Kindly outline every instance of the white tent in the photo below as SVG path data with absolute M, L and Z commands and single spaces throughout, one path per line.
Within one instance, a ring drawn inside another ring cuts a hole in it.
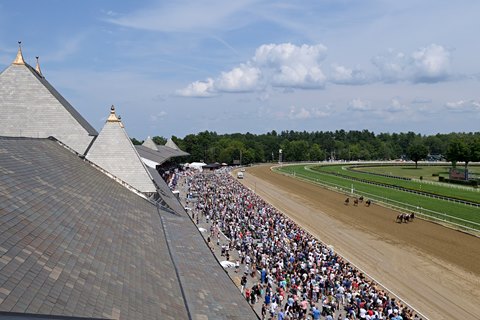
M 224 260 L 225 261 L 221 261 L 220 264 L 221 264 L 223 268 L 231 268 L 235 267 L 235 263 L 233 262 L 228 261 Z
M 206 163 L 200 162 L 193 162 L 189 164 L 189 168 L 195 169 L 201 171 L 202 171 L 202 167 L 206 165 Z

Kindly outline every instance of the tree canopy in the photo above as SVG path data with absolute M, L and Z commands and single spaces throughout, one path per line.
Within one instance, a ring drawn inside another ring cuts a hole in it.
M 407 148 L 407 155 L 411 160 L 415 162 L 416 168 L 418 168 L 418 161 L 422 160 L 426 158 L 428 154 L 428 149 L 425 145 L 421 140 L 417 140 L 411 143 Z
M 242 133 L 220 134 L 213 131 L 205 131 L 194 134 L 188 134 L 184 138 L 172 137 L 173 141 L 183 150 L 191 154 L 185 161 L 203 161 L 209 163 L 215 162 L 232 164 L 240 161 L 244 164 L 259 162 L 277 162 L 279 157 L 279 149 L 283 150 L 282 155 L 283 161 L 361 160 L 379 160 L 410 159 L 416 162 L 430 155 L 442 155 L 450 161 L 455 162 L 463 162 L 480 161 L 480 132 L 472 133 L 454 133 L 425 136 L 413 132 L 401 133 L 383 133 L 377 134 L 367 130 L 360 131 L 356 130 L 316 131 L 312 132 L 302 131 L 284 131 L 278 132 L 274 130 L 263 134 Z M 164 144 L 165 138 L 161 137 L 153 137 L 154 141 Z

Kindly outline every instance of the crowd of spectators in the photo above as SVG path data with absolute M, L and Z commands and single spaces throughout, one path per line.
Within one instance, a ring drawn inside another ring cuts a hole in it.
M 193 213 L 194 220 L 198 223 L 200 219 L 210 224 L 208 242 L 210 246 L 219 245 L 221 233 L 227 237 L 228 242 L 222 245 L 221 251 L 226 260 L 230 260 L 234 252 L 235 272 L 241 274 L 241 290 L 247 300 L 253 305 L 261 303 L 261 319 L 325 319 L 334 320 L 369 319 L 416 320 L 421 318 L 401 302 L 365 276 L 347 261 L 335 253 L 333 249 L 321 243 L 293 221 L 233 178 L 226 167 L 213 173 L 200 173 L 186 177 L 189 196 L 196 195 Z

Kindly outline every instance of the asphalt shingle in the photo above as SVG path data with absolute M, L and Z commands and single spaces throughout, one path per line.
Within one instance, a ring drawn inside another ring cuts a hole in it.
M 211 253 L 197 229 L 163 182 L 160 189 L 162 197 L 170 202 L 174 212 L 162 209 L 126 188 L 52 139 L 0 138 L 0 312 L 103 318 L 136 319 L 256 319 L 255 314 Z

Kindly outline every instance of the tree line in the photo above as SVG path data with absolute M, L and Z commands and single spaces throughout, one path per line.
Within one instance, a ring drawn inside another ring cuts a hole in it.
M 182 138 L 173 136 L 172 140 L 183 150 L 191 154 L 185 161 L 203 161 L 207 163 L 217 162 L 231 164 L 239 161 L 243 164 L 263 162 L 277 162 L 280 156 L 284 162 L 298 161 L 357 160 L 388 160 L 401 159 L 417 161 L 429 158 L 438 160 L 443 159 L 450 161 L 455 165 L 459 162 L 467 163 L 480 161 L 480 132 L 470 133 L 454 133 L 430 135 L 423 135 L 412 132 L 402 133 L 383 133 L 377 134 L 367 130 L 357 131 L 353 130 L 319 131 L 312 132 L 302 131 L 282 131 L 278 133 L 274 130 L 263 134 L 242 133 L 224 134 L 218 134 L 213 131 L 205 131 L 195 134 L 189 134 Z M 152 139 L 158 144 L 165 144 L 166 138 L 157 136 Z M 142 143 L 135 139 L 131 139 L 135 143 Z

